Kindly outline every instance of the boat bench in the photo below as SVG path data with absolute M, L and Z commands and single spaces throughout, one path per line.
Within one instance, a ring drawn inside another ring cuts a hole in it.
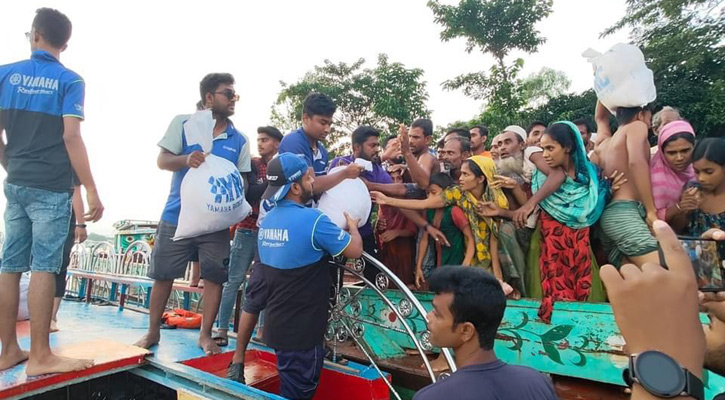
M 148 308 L 150 300 L 151 291 L 154 281 L 150 279 L 142 277 L 135 277 L 101 273 L 72 268 L 68 268 L 68 274 L 76 277 L 81 280 L 80 287 L 78 295 L 88 303 L 92 301 L 91 295 L 93 287 L 94 281 L 103 281 L 111 283 L 109 298 L 110 302 L 118 300 L 119 304 L 119 310 L 123 310 L 126 301 L 129 288 L 133 286 L 147 288 L 146 297 L 144 300 L 144 307 Z M 196 287 L 192 287 L 186 284 L 178 283 L 173 283 L 172 290 L 182 291 L 184 299 L 183 306 L 184 310 L 189 310 L 191 305 L 191 293 L 202 293 L 204 288 Z

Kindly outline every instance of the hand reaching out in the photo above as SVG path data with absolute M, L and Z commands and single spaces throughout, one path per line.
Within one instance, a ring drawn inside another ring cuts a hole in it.
M 371 197 L 374 202 L 380 205 L 385 205 L 389 204 L 389 200 L 390 200 L 387 196 L 380 192 L 376 191 L 373 191 L 369 193 Z
M 610 264 L 601 267 L 600 276 L 607 289 L 617 324 L 627 344 L 627 350 L 631 353 L 640 353 L 647 350 L 658 350 L 672 357 L 694 374 L 701 378 L 704 356 L 705 340 L 704 333 L 699 320 L 697 286 L 692 266 L 689 259 L 676 235 L 668 225 L 658 220 L 653 223 L 654 232 L 662 248 L 669 270 L 652 263 L 645 263 L 641 269 L 632 264 L 626 264 L 618 270 Z

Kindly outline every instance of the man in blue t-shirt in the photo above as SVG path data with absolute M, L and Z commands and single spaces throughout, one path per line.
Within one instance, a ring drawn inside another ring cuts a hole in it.
M 84 220 L 92 222 L 101 219 L 103 208 L 91 172 L 85 147 L 80 131 L 80 123 L 84 118 L 84 82 L 80 76 L 59 63 L 60 53 L 65 50 L 72 31 L 72 24 L 65 15 L 54 9 L 42 8 L 37 10 L 30 33 L 26 33 L 32 52 L 30 60 L 0 66 L 0 133 L 7 132 L 7 142 L 0 141 L 0 164 L 8 172 L 4 190 L 7 200 L 5 215 L 5 240 L 0 271 L 0 336 L 1 340 L 0 370 L 5 370 L 29 358 L 25 372 L 29 376 L 83 370 L 93 365 L 92 360 L 78 360 L 54 355 L 49 346 L 49 333 L 56 277 L 61 268 L 64 243 L 69 233 L 74 170 L 87 193 L 88 209 Z M 21 274 L 31 269 L 32 273 L 29 296 L 31 328 L 31 345 L 29 354 L 19 348 L 15 332 Z
M 302 127 L 285 135 L 279 146 L 279 154 L 292 153 L 302 156 L 309 167 L 313 167 L 315 178 L 314 196 L 318 196 L 346 179 L 356 179 L 364 169 L 360 165 L 352 164 L 341 172 L 331 175 L 326 175 L 329 160 L 327 151 L 322 142 L 330 132 L 334 114 L 336 110 L 336 106 L 332 99 L 325 94 L 317 93 L 311 93 L 304 100 L 303 104 Z
M 314 172 L 301 157 L 285 152 L 269 162 L 267 169 L 268 188 L 263 196 L 276 204 L 260 225 L 258 236 L 259 263 L 255 264 L 247 286 L 240 327 L 240 337 L 228 374 L 228 378 L 244 382 L 244 354 L 250 333 L 248 321 L 262 310 L 266 313 L 263 337 L 265 343 L 275 350 L 281 383 L 280 396 L 295 399 L 311 399 L 316 390 L 324 360 L 324 334 L 327 328 L 331 279 L 329 263 L 330 257 L 341 255 L 352 259 L 362 256 L 362 241 L 357 229 L 357 221 L 346 215 L 349 233 L 339 229 L 322 211 L 304 206 L 313 197 Z
M 173 171 L 170 193 L 160 219 L 154 247 L 152 251 L 148 276 L 154 280 L 149 309 L 149 329 L 146 335 L 136 342 L 137 347 L 149 348 L 159 342 L 162 316 L 172 289 L 174 279 L 184 277 L 189 261 L 197 255 L 204 281 L 204 311 L 198 344 L 208 355 L 221 352 L 211 335 L 219 306 L 223 284 L 227 281 L 230 246 L 228 229 L 179 240 L 172 240 L 175 234 L 181 208 L 181 187 L 184 177 L 190 168 L 198 168 L 206 159 L 199 144 L 188 145 L 182 124 L 191 116 L 182 115 L 174 118 L 159 145 L 161 149 L 157 161 L 159 169 Z M 210 109 L 216 122 L 213 131 L 213 145 L 211 153 L 235 164 L 243 175 L 251 170 L 249 148 L 249 142 L 245 135 L 236 130 L 229 118 L 234 114 L 235 103 L 239 98 L 234 89 L 234 77 L 227 73 L 213 73 L 205 76 L 200 83 L 200 94 L 205 108 Z M 240 221 L 229 221 L 231 226 Z
M 434 271 L 429 281 L 430 289 L 435 293 L 433 308 L 427 315 L 431 344 L 438 347 L 448 347 L 453 349 L 458 370 L 449 377 L 423 388 L 414 396 L 414 400 L 435 400 L 447 398 L 459 400 L 515 399 L 520 400 L 545 400 L 558 399 L 552 383 L 548 377 L 531 368 L 507 364 L 497 359 L 493 349 L 496 333 L 504 314 L 506 303 L 505 295 L 498 280 L 490 274 L 478 268 L 451 266 Z

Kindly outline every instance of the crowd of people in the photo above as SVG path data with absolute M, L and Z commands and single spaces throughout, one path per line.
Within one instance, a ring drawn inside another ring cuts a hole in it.
M 147 349 L 160 342 L 162 319 L 175 279 L 183 277 L 190 262 L 196 262 L 204 282 L 204 309 L 198 344 L 207 354 L 216 354 L 227 344 L 236 295 L 247 279 L 236 350 L 227 377 L 244 383 L 244 355 L 255 327 L 264 314 L 263 342 L 276 350 L 283 397 L 311 398 L 317 387 L 325 351 L 323 340 L 328 318 L 331 278 L 326 264 L 331 257 L 360 258 L 363 251 L 381 261 L 408 287 L 436 293 L 428 320 L 433 345 L 453 348 L 459 369 L 452 377 L 419 392 L 416 399 L 431 399 L 454 393 L 467 398 L 556 398 L 551 382 L 533 370 L 505 365 L 494 356 L 493 341 L 508 298 L 540 298 L 539 318 L 549 324 L 557 301 L 610 301 L 630 353 L 658 350 L 701 379 L 703 360 L 718 371 L 725 371 L 725 313 L 721 294 L 700 294 L 700 302 L 712 312 L 707 354 L 698 318 L 698 295 L 692 269 L 674 233 L 725 240 L 725 138 L 698 138 L 691 124 L 675 108 L 666 107 L 654 115 L 650 106 L 617 108 L 614 117 L 602 103 L 592 104 L 594 118 L 512 125 L 496 133 L 481 125 L 451 129 L 435 142 L 433 121 L 421 117 L 388 137 L 373 126 L 360 126 L 350 134 L 351 153 L 332 159 L 326 148 L 337 107 L 328 95 L 313 92 L 304 99 L 300 128 L 284 135 L 271 125 L 257 129 L 257 157 L 251 157 L 249 138 L 230 121 L 238 98 L 231 73 L 210 73 L 201 80 L 198 109 L 210 110 L 215 121 L 212 153 L 233 163 L 242 175 L 252 213 L 242 221 L 229 221 L 232 228 L 173 241 L 181 207 L 181 184 L 187 172 L 204 164 L 206 156 L 198 144 L 188 144 L 183 127 L 191 114 L 174 116 L 159 144 L 158 168 L 173 172 L 171 189 L 161 216 L 148 274 L 154 281 L 149 310 L 149 330 L 136 344 Z M 93 363 L 53 355 L 47 341 L 54 309 L 52 295 L 62 273 L 64 246 L 103 213 L 80 134 L 83 111 L 83 80 L 58 62 L 72 32 L 69 19 L 56 10 L 39 9 L 28 37 L 33 53 L 29 60 L 0 67 L 0 131 L 8 134 L 0 149 L 0 161 L 9 174 L 4 188 L 8 203 L 5 215 L 6 236 L 0 272 L 0 371 L 28 359 L 27 375 L 85 369 Z M 314 206 L 321 195 L 347 179 L 363 180 L 375 205 L 366 222 L 348 216 L 345 230 Z M 32 345 L 29 354 L 18 347 L 15 331 L 20 274 L 32 269 L 29 294 Z M 655 390 L 635 380 L 634 398 L 645 398 Z M 378 271 L 369 265 L 363 277 L 373 282 Z M 84 213 L 79 186 L 86 189 L 88 210 Z M 657 136 L 657 148 L 649 149 L 649 130 Z M 725 244 L 718 243 L 719 257 L 725 261 Z M 616 133 L 611 130 L 612 116 L 616 119 Z M 368 170 L 357 159 L 373 164 Z

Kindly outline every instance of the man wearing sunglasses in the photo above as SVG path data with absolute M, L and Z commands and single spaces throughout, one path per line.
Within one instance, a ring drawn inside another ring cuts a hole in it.
M 146 335 L 137 342 L 137 346 L 149 348 L 159 342 L 162 315 L 171 292 L 174 279 L 184 276 L 189 260 L 198 253 L 202 279 L 205 283 L 203 295 L 205 304 L 198 346 L 208 354 L 216 354 L 221 351 L 211 335 L 221 296 L 223 284 L 227 281 L 230 249 L 228 229 L 180 240 L 173 241 L 181 207 L 180 190 L 183 179 L 189 168 L 198 168 L 205 160 L 205 154 L 201 152 L 199 144 L 189 145 L 186 140 L 183 125 L 190 115 L 180 115 L 173 119 L 165 135 L 159 143 L 160 151 L 157 162 L 160 169 L 173 172 L 171 190 L 159 223 L 155 245 L 151 257 L 149 277 L 155 280 L 151 295 L 149 311 L 149 329 Z M 234 78 L 229 73 L 212 73 L 204 77 L 199 85 L 203 109 L 210 109 L 216 122 L 213 131 L 214 140 L 211 153 L 236 164 L 243 177 L 252 170 L 248 138 L 234 127 L 229 118 L 234 114 L 236 102 L 239 98 L 234 91 Z

